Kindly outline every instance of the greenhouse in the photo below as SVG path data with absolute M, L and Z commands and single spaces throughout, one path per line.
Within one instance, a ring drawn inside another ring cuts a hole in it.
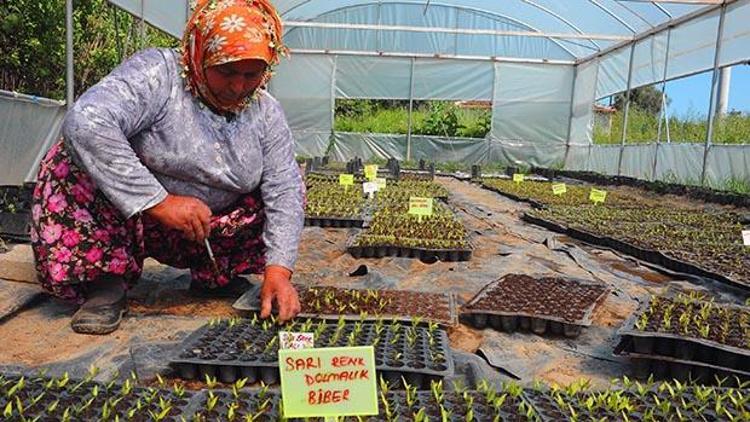
M 750 420 L 750 99 L 750 0 L 42 0 L 13 0 L 0 6 L 0 49 L 9 53 L 0 59 L 0 330 L 0 411 L 3 420 L 187 420 L 486 421 L 509 420 Z

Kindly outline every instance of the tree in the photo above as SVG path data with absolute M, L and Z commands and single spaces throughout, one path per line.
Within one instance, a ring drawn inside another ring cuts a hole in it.
M 632 89 L 630 93 L 631 106 L 655 115 L 660 114 L 662 107 L 662 92 L 652 85 Z M 624 110 L 625 104 L 625 93 L 616 95 L 614 105 L 619 110 Z M 668 105 L 671 99 L 667 98 L 665 103 Z
M 65 0 L 14 0 L 0 3 L 0 50 L 0 88 L 35 95 L 57 99 L 65 99 Z M 177 46 L 177 40 L 147 25 L 143 41 L 139 36 L 138 21 L 128 14 L 110 5 L 104 0 L 77 0 L 74 4 L 74 56 L 76 96 L 108 74 L 124 58 L 145 46 Z

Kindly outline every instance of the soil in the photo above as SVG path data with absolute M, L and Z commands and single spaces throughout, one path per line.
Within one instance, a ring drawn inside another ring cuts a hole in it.
M 497 313 L 505 315 L 521 315 L 543 317 L 547 317 L 573 324 L 584 324 L 593 308 L 602 298 L 607 291 L 606 286 L 582 283 L 577 281 L 560 278 L 536 278 L 525 275 L 510 274 L 497 281 L 478 294 L 463 310 L 466 313 Z
M 136 299 L 129 299 L 129 311 L 130 315 L 147 316 L 163 315 L 186 316 L 225 317 L 223 318 L 238 316 L 238 312 L 232 308 L 233 299 L 201 299 L 193 297 L 183 290 L 172 290 L 161 296 L 157 302 L 152 304 L 148 304 Z
M 444 294 L 397 290 L 368 290 L 348 289 L 326 286 L 309 286 L 297 285 L 302 307 L 302 313 L 309 314 L 337 315 L 344 314 L 360 315 L 364 312 L 370 315 L 381 315 L 386 318 L 392 316 L 418 317 L 425 321 L 434 321 L 451 324 L 452 320 L 449 296 Z M 342 312 L 338 309 L 342 306 L 348 307 Z

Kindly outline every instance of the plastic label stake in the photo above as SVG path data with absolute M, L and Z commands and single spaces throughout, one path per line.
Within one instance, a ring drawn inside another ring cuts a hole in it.
M 744 230 L 746 231 L 742 231 L 742 235 L 744 244 L 746 246 L 750 246 L 750 230 Z
M 433 215 L 433 198 L 415 197 L 409 197 L 409 207 L 408 214 L 417 216 L 420 224 L 423 216 L 430 217 Z
M 559 196 L 565 194 L 567 191 L 566 185 L 563 183 L 554 183 L 556 184 L 552 184 L 552 190 L 554 195 L 558 195 Z
M 590 193 L 589 198 L 595 204 L 604 203 L 605 201 L 607 196 L 607 192 L 603 190 L 600 190 L 592 188 Z
M 281 390 L 284 418 L 308 418 L 321 417 L 332 420 L 339 416 L 370 416 L 379 414 L 377 395 L 374 350 L 372 346 L 354 347 L 322 348 L 298 350 L 279 350 L 279 361 Z
M 344 186 L 346 191 L 347 189 L 348 191 L 348 187 L 353 185 L 354 183 L 354 175 L 352 174 L 340 174 L 339 177 L 339 181 L 340 185 Z
M 517 183 L 520 183 L 524 181 L 525 179 L 525 175 L 523 174 L 513 174 L 513 181 Z
M 369 198 L 372 198 L 374 193 L 378 191 L 378 187 L 377 183 L 373 182 L 366 182 L 364 183 L 363 184 L 363 192 L 369 196 Z
M 314 347 L 314 333 L 305 333 L 291 332 L 279 331 L 279 348 L 283 350 L 289 349 L 290 350 L 296 350 L 309 349 Z
M 377 177 L 378 169 L 379 171 L 379 166 L 377 165 L 365 165 L 364 170 L 364 174 L 366 179 L 370 181 L 374 181 Z

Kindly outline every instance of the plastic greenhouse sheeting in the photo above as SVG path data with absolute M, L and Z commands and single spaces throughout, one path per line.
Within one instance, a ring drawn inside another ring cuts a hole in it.
M 59 137 L 65 110 L 65 104 L 52 100 L 0 91 L 0 170 L 0 185 L 18 185 L 35 180 L 39 163 L 48 149 Z
M 570 118 L 570 107 L 572 96 L 574 70 L 572 66 L 545 65 L 506 63 L 497 63 L 496 68 L 496 78 L 491 136 L 497 139 L 519 141 L 529 144 L 563 144 L 567 143 Z

